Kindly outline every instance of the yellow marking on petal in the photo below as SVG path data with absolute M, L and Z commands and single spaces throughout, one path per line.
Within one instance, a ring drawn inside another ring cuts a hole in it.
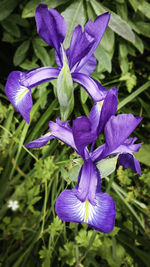
M 98 102 L 101 108 L 102 108 L 103 102 L 104 101 L 100 101 Z
M 89 202 L 87 199 L 85 202 L 85 211 L 84 222 L 88 222 L 89 210 Z
M 20 96 L 17 97 L 16 103 L 17 102 L 27 93 L 28 89 L 29 88 L 25 88 L 25 90 L 21 92 L 22 93 L 18 95 Z

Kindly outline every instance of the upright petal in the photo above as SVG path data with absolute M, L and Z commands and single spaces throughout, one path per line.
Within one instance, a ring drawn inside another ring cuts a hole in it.
M 122 144 L 124 143 L 124 142 L 127 138 L 134 130 L 141 121 L 143 119 L 140 117 L 135 117 L 131 114 L 120 114 L 117 116 L 111 116 L 105 127 L 105 131 L 106 147 L 104 152 L 102 153 L 109 153 L 116 149 Z
M 103 103 L 101 112 L 100 117 L 100 119 L 98 129 L 98 135 L 102 132 L 105 126 L 105 125 L 111 116 L 116 114 L 117 110 L 117 89 L 115 88 L 113 88 L 109 90 L 108 91 Z
M 87 55 L 91 48 L 94 42 L 94 37 L 92 42 L 92 40 L 88 40 L 85 33 L 81 31 L 83 30 L 82 29 L 81 25 L 78 25 L 74 30 L 73 34 L 71 39 L 70 46 L 67 51 L 68 59 L 70 70 L 72 70 L 72 69 L 75 65 L 77 63 L 86 55 Z
M 96 68 L 97 64 L 97 60 L 95 56 L 93 54 L 87 61 L 85 65 L 83 65 L 83 67 L 78 71 L 81 73 L 85 74 L 89 76 L 93 73 Z
M 76 194 L 79 200 L 85 203 L 86 199 L 93 205 L 94 205 L 97 203 L 95 202 L 96 198 L 96 192 L 100 192 L 101 190 L 101 180 L 100 175 L 98 170 L 91 160 L 87 160 L 83 165 L 78 179 L 77 187 L 77 192 Z
M 74 82 L 77 83 L 83 87 L 95 102 L 96 102 L 100 101 L 104 99 L 107 93 L 107 91 L 100 83 L 96 82 L 95 81 L 95 80 L 90 77 L 89 76 L 82 73 L 72 73 L 72 77 Z
M 85 158 L 84 154 L 84 150 L 87 145 L 92 143 L 96 138 L 95 129 L 94 130 L 90 121 L 87 117 L 83 116 L 81 117 L 79 117 L 73 121 L 73 128 L 72 126 L 74 140 L 77 148 L 80 154 L 83 158 Z
M 97 134 L 98 137 L 103 130 L 106 123 L 113 114 L 114 116 L 117 110 L 117 89 L 113 88 L 109 90 L 108 89 L 107 94 L 103 102 L 102 101 L 100 102 L 95 103 L 90 112 L 89 116 L 90 122 L 91 120 L 92 125 L 95 130 Z
M 55 123 L 51 121 L 49 122 L 49 126 L 50 132 L 55 138 L 65 143 L 70 146 L 79 154 L 79 153 L 74 141 L 72 130 L 69 126 L 65 126 L 67 125 L 59 122 L 61 121 L 56 120 L 58 121 Z
M 109 22 L 110 18 L 110 14 L 107 12 L 97 17 L 95 21 L 89 20 L 86 24 L 84 28 L 85 33 L 88 40 L 93 43 L 90 50 L 82 59 L 76 69 L 76 73 L 77 72 L 83 67 L 94 52 L 96 49 L 101 40 Z M 94 38 L 94 43 L 93 41 Z
M 141 169 L 140 164 L 136 158 L 135 159 L 134 155 L 127 153 L 123 154 L 121 154 L 120 157 L 120 164 L 125 168 L 130 168 L 134 171 L 138 173 L 140 176 L 141 174 Z
M 72 189 L 74 190 L 66 190 L 61 193 L 57 199 L 55 209 L 58 216 L 61 220 L 68 222 L 74 222 L 79 223 L 84 222 L 94 229 L 101 232 L 108 233 L 112 231 L 114 226 L 115 221 L 116 211 L 115 204 L 112 198 L 106 193 L 100 193 L 96 194 L 96 204 L 94 207 L 87 199 L 85 202 L 81 202 L 76 195 L 76 189 Z
M 63 17 L 55 10 L 51 8 L 50 7 L 49 11 L 47 5 L 43 4 L 41 4 L 37 7 L 35 16 L 37 27 L 37 31 L 41 38 L 51 46 L 55 48 L 59 56 L 59 51 L 60 47 L 63 42 L 65 38 L 67 26 L 66 27 L 66 23 Z
M 16 110 L 20 113 L 27 123 L 31 122 L 30 121 L 30 112 L 32 107 L 32 103 L 31 88 L 32 88 L 47 81 L 57 78 L 58 74 L 59 74 L 59 70 L 54 68 L 48 67 L 43 67 L 26 72 L 14 71 L 9 74 L 5 88 L 5 93 L 12 104 Z

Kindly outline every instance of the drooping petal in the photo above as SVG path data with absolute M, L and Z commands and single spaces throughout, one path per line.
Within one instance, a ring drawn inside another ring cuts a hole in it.
M 76 189 L 72 189 L 74 190 L 66 190 L 61 193 L 57 199 L 55 209 L 58 216 L 61 220 L 68 222 L 73 222 L 80 223 L 84 222 L 88 224 L 92 228 L 101 232 L 108 233 L 112 231 L 114 226 L 115 221 L 116 211 L 115 204 L 112 198 L 106 193 L 100 193 L 96 194 L 96 204 L 94 207 L 87 199 L 85 202 L 81 202 L 76 195 Z
M 26 72 L 14 71 L 9 74 L 5 88 L 5 93 L 12 104 L 16 110 L 20 113 L 27 123 L 31 122 L 30 121 L 30 112 L 32 107 L 32 103 L 31 88 L 32 88 L 47 81 L 57 78 L 58 74 L 59 74 L 59 70 L 54 68 L 48 67 L 43 67 Z
M 106 147 L 104 152 L 102 153 L 106 154 L 110 153 L 122 144 L 124 143 L 124 142 L 127 138 L 133 131 L 141 121 L 143 119 L 140 117 L 135 117 L 131 114 L 120 114 L 117 116 L 111 116 L 105 127 L 105 131 Z
M 32 98 L 30 90 L 26 87 L 20 84 L 20 80 L 21 72 L 19 71 L 14 71 L 9 74 L 5 88 L 5 93 L 13 106 L 22 116 L 27 123 L 31 122 L 30 121 L 30 111 L 32 107 Z
M 86 62 L 85 66 L 84 64 L 83 66 L 79 71 L 79 72 L 87 75 L 89 76 L 94 72 L 95 68 L 96 70 L 97 62 L 96 58 L 93 54 Z
M 55 209 L 56 213 L 61 220 L 68 222 L 83 222 L 84 220 L 84 208 L 85 204 L 78 199 L 76 195 L 77 190 L 75 189 L 71 190 L 66 190 L 62 192 L 59 196 L 56 201 Z
M 134 171 L 138 173 L 140 176 L 141 174 L 141 169 L 140 164 L 136 158 L 135 159 L 134 155 L 127 153 L 123 154 L 120 154 L 120 164 L 125 168 L 130 168 Z
M 109 194 L 105 193 L 100 193 L 96 194 L 96 205 L 94 206 L 89 203 L 89 209 L 86 223 L 87 222 L 89 226 L 98 231 L 106 233 L 110 233 L 113 229 L 114 227 L 116 214 L 116 210 L 115 203 L 113 199 Z
M 92 125 L 88 117 L 82 116 L 83 117 L 79 117 L 73 121 L 73 126 L 72 128 L 74 140 L 77 148 L 80 154 L 83 158 L 85 158 L 84 154 L 84 150 L 87 145 L 92 143 L 96 138 L 95 129 L 93 129 Z
M 74 141 L 72 130 L 71 128 L 66 126 L 66 125 L 61 124 L 60 121 L 58 121 L 55 123 L 51 121 L 50 120 L 49 125 L 50 133 L 57 139 L 65 143 L 70 146 L 78 153 L 79 153 Z
M 79 64 L 77 68 L 76 67 L 76 72 L 78 72 L 86 63 L 91 56 L 93 54 L 102 38 L 105 31 L 109 22 L 110 16 L 111 15 L 107 12 L 103 14 L 99 16 L 98 16 L 94 22 L 91 20 L 88 21 L 85 26 L 84 29 L 87 39 L 91 42 L 93 42 L 93 44 L 90 50 L 87 55 L 86 54 L 84 58 L 83 57 Z M 93 41 L 94 38 L 94 43 Z
M 37 31 L 41 38 L 51 46 L 55 48 L 59 56 L 59 53 L 60 55 L 59 49 L 65 38 L 67 26 L 65 21 L 63 17 L 55 10 L 51 8 L 50 7 L 49 11 L 47 5 L 43 4 L 41 4 L 37 7 L 36 11 L 35 16 L 37 27 Z
M 25 145 L 25 147 L 30 148 L 39 148 L 47 144 L 48 141 L 54 138 L 50 133 L 48 133 L 43 136 L 33 141 L 32 141 Z
M 98 81 L 97 83 L 90 77 L 89 76 L 82 73 L 72 73 L 72 77 L 74 82 L 77 83 L 83 87 L 95 102 L 96 102 L 100 101 L 104 99 L 107 93 L 107 91 L 101 84 L 97 85 Z
M 83 30 L 82 29 L 81 25 L 78 25 L 74 30 L 74 32 L 73 32 L 70 44 L 70 46 L 67 51 L 68 61 L 70 69 L 71 71 L 76 64 L 77 63 L 86 55 L 87 55 L 91 48 L 94 42 L 94 37 L 92 42 L 92 40 L 88 40 L 85 33 L 81 31 Z

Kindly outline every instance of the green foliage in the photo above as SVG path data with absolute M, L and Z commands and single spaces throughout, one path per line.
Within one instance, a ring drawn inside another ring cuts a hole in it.
M 17 69 L 23 71 L 44 66 L 56 66 L 53 48 L 49 47 L 37 34 L 34 16 L 36 7 L 42 1 L 38 0 L 23 1 L 15 0 L 1 0 L 0 23 L 2 29 L 0 54 L 2 67 L 0 87 L 0 172 L 1 176 L 0 183 L 0 229 L 1 235 L 0 240 L 1 244 L 0 261 L 0 266 L 25 267 L 40 266 L 44 267 L 53 266 L 84 266 L 88 267 L 107 266 L 115 267 L 128 266 L 148 266 L 150 261 L 149 255 L 150 221 L 150 202 L 149 197 L 150 183 L 149 134 L 150 130 L 149 119 L 149 103 L 150 97 L 148 91 L 150 86 L 149 75 L 150 70 L 149 63 L 149 33 L 150 3 L 145 0 L 129 0 L 101 1 L 93 0 L 89 1 L 49 0 L 44 1 L 50 8 L 55 8 L 64 16 L 67 23 L 67 36 L 64 43 L 65 48 L 69 47 L 71 36 L 75 26 L 79 24 L 84 25 L 88 19 L 94 20 L 98 15 L 106 11 L 111 12 L 111 20 L 102 40 L 95 52 L 98 64 L 92 77 L 97 79 L 108 89 L 115 86 L 118 90 L 118 112 L 131 113 L 137 116 L 144 116 L 141 126 L 136 130 L 135 135 L 143 144 L 139 152 L 134 155 L 141 162 L 142 172 L 141 177 L 128 169 L 124 170 L 123 167 L 117 167 L 117 157 L 111 157 L 102 161 L 97 164 L 103 178 L 101 187 L 103 192 L 107 192 L 114 198 L 117 209 L 117 216 L 114 230 L 109 234 L 105 234 L 94 231 L 85 224 L 64 223 L 56 216 L 55 205 L 58 195 L 67 188 L 72 189 L 76 184 L 80 169 L 83 162 L 71 149 L 56 140 L 51 140 L 43 149 L 28 150 L 24 144 L 48 132 L 48 124 L 49 120 L 55 121 L 56 117 L 61 116 L 58 102 L 55 98 L 57 92 L 56 85 L 57 81 L 40 85 L 32 91 L 34 105 L 31 114 L 31 124 L 27 126 L 9 102 L 4 93 L 4 88 L 9 72 Z M 73 110 L 70 120 L 82 115 L 88 115 L 93 103 L 84 89 L 77 86 L 73 88 L 75 97 L 69 104 L 67 109 L 62 111 L 66 117 Z M 18 201 L 18 208 L 14 211 L 8 207 L 9 200 Z M 104 140 L 98 140 L 96 147 Z M 69 85 L 65 83 L 64 88 Z

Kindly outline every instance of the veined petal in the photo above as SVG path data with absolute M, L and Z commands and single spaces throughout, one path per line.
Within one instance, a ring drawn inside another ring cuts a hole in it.
M 114 226 L 115 221 L 116 211 L 114 200 L 106 193 L 97 193 L 96 196 L 96 204 L 94 207 L 87 199 L 85 202 L 81 202 L 76 195 L 76 189 L 72 189 L 74 190 L 66 190 L 61 193 L 57 199 L 55 209 L 58 216 L 61 220 L 68 222 L 75 222 L 79 223 L 84 222 L 88 224 L 92 228 L 101 232 L 108 233 L 112 231 Z
M 78 198 L 81 202 L 83 202 L 87 199 L 93 205 L 95 205 L 96 192 L 100 192 L 101 190 L 101 180 L 100 175 L 98 170 L 91 160 L 90 159 L 86 161 L 85 161 L 80 172 L 77 185 L 77 192 L 76 194 Z
M 41 4 L 37 7 L 36 11 L 35 16 L 37 27 L 37 31 L 41 38 L 51 46 L 55 48 L 59 56 L 59 51 L 60 47 L 63 42 L 65 38 L 67 27 L 66 23 L 63 17 L 55 10 L 51 8 L 50 7 L 49 11 L 47 5 L 43 4 Z
M 31 122 L 30 121 L 30 111 L 32 107 L 32 98 L 30 90 L 27 87 L 20 84 L 20 80 L 21 72 L 19 71 L 14 71 L 9 74 L 5 88 L 5 93 L 13 106 L 22 116 L 27 123 Z
M 102 132 L 104 128 L 106 123 L 112 115 L 115 115 L 117 111 L 117 89 L 115 88 L 113 88 L 109 90 L 108 91 L 103 103 L 101 112 L 100 117 L 100 119 L 98 129 L 98 135 Z
M 111 155 L 126 153 L 133 153 L 138 152 L 142 144 L 142 143 L 135 144 L 131 143 L 128 143 L 128 140 L 130 141 L 129 139 L 133 139 L 134 138 L 130 138 L 126 140 L 124 143 L 117 148 L 111 152 Z
M 33 141 L 32 141 L 25 145 L 25 147 L 30 148 L 39 148 L 47 144 L 48 141 L 54 138 L 50 133 L 48 133 L 43 136 Z
M 72 77 L 74 82 L 77 83 L 83 87 L 95 102 L 97 102 L 103 100 L 105 98 L 107 91 L 100 83 L 98 87 L 98 82 L 95 82 L 95 80 L 88 76 L 82 73 L 72 73 Z
M 102 101 L 100 102 L 95 103 L 90 112 L 89 117 L 90 120 L 97 134 L 98 137 L 103 130 L 106 123 L 110 117 L 116 113 L 117 109 L 117 89 L 113 88 L 109 90 L 108 89 L 107 94 L 103 102 Z
M 58 74 L 59 74 L 59 70 L 54 68 L 48 67 L 43 67 L 26 72 L 14 71 L 9 74 L 5 88 L 5 92 L 8 98 L 16 110 L 20 113 L 27 123 L 31 122 L 30 121 L 30 112 L 32 107 L 32 103 L 31 88 L 32 88 L 47 81 L 57 78 Z
M 51 121 L 49 122 L 49 126 L 50 132 L 55 138 L 65 143 L 70 146 L 78 153 L 79 153 L 74 141 L 73 135 L 71 127 L 67 126 L 65 125 L 67 124 L 60 123 L 60 120 L 55 123 Z
M 104 156 L 106 157 L 107 156 L 113 151 L 119 147 L 120 145 L 124 143 L 124 142 L 127 138 L 137 126 L 141 121 L 143 119 L 140 117 L 135 117 L 131 114 L 120 114 L 117 116 L 111 116 L 111 117 L 108 121 L 105 127 L 105 135 L 106 143 L 105 148 L 102 154 L 101 153 L 101 157 Z
M 134 171 L 138 173 L 140 176 L 141 174 L 141 169 L 140 164 L 136 158 L 135 159 L 134 155 L 127 153 L 122 153 L 124 154 L 120 154 L 120 164 L 125 168 L 130 168 Z
M 88 40 L 93 43 L 89 52 L 83 57 L 78 66 L 76 69 L 76 73 L 77 72 L 83 67 L 94 52 L 96 49 L 101 40 L 109 22 L 110 18 L 110 14 L 107 12 L 97 17 L 95 21 L 89 20 L 86 24 L 84 28 L 85 33 Z M 94 43 L 93 41 L 94 38 Z
M 89 203 L 89 209 L 86 223 L 94 229 L 98 231 L 106 233 L 110 233 L 113 229 L 114 227 L 116 214 L 116 210 L 115 203 L 113 199 L 109 194 L 105 193 L 100 193 L 96 194 L 96 205 L 94 206 Z
M 73 66 L 77 63 L 86 55 L 87 55 L 91 48 L 94 42 L 94 37 L 92 42 L 92 40 L 89 41 L 87 38 L 85 33 L 81 31 L 83 30 L 82 29 L 81 25 L 78 25 L 74 30 L 74 32 L 73 32 L 70 44 L 70 46 L 67 51 L 68 59 L 70 70 L 72 70 Z
M 73 121 L 73 126 L 72 128 L 74 140 L 77 148 L 81 156 L 84 158 L 84 150 L 87 145 L 92 143 L 92 142 L 96 140 L 95 128 L 94 130 L 92 126 L 92 125 L 88 117 L 82 116 L 83 117 L 79 117 Z
M 56 79 L 58 76 L 60 71 L 58 69 L 51 67 L 42 67 L 40 68 L 34 69 L 30 71 L 26 72 L 22 72 L 20 76 L 20 83 L 27 87 L 31 89 L 32 88 L 37 86 L 45 82 L 47 82 L 51 80 Z
M 85 74 L 89 76 L 93 73 L 96 68 L 97 64 L 97 60 L 95 56 L 93 54 L 86 62 L 85 66 L 84 64 L 83 67 L 78 71 L 81 73 Z

